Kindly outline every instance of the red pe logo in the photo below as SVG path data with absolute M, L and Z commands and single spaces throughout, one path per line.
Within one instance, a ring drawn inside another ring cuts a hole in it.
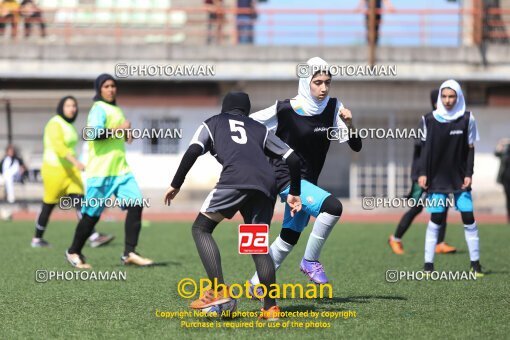
M 268 240 L 269 226 L 266 224 L 239 224 L 239 239 L 238 243 L 239 247 L 239 254 L 267 254 L 269 251 Z

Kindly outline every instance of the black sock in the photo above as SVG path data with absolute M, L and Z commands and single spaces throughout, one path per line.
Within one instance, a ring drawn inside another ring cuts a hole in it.
M 252 256 L 255 263 L 257 273 L 261 284 L 266 286 L 266 290 L 267 294 L 264 298 L 264 309 L 267 310 L 272 307 L 276 305 L 276 300 L 269 297 L 269 292 L 271 288 L 271 285 L 275 283 L 275 269 L 273 260 L 269 254 L 257 254 Z
M 443 218 L 441 223 L 440 226 L 441 226 L 439 230 L 438 236 L 438 240 L 437 244 L 444 242 L 445 238 L 447 222 L 447 218 L 448 210 L 447 208 L 442 217 Z
M 97 232 L 95 227 L 94 227 L 90 234 L 89 238 L 87 239 L 91 240 L 92 235 L 93 235 Z
M 143 208 L 138 206 L 127 208 L 127 214 L 125 224 L 125 246 L 124 255 L 127 256 L 130 252 L 134 252 L 137 245 L 141 227 L 142 212 Z
M 44 233 L 52 211 L 56 204 L 51 204 L 43 203 L 41 209 L 35 228 L 35 238 L 42 238 Z
M 81 220 L 82 216 L 81 211 L 81 200 L 83 199 L 83 195 L 79 194 L 69 194 L 69 197 L 71 197 L 73 203 L 76 202 L 78 202 L 78 204 L 75 204 L 74 207 L 76 210 L 76 215 L 78 220 Z
M 71 254 L 81 254 L 81 251 L 84 245 L 98 221 L 99 221 L 99 217 L 92 217 L 84 213 L 82 218 L 79 222 L 76 229 L 72 245 L 67 251 Z
M 443 243 L 445 239 L 446 225 L 446 221 L 442 221 L 444 222 L 442 223 L 438 233 L 438 239 L 437 244 Z
M 282 228 L 280 234 L 280 238 L 287 243 L 291 245 L 296 245 L 298 241 L 301 234 L 302 233 L 293 230 L 289 228 Z
M 506 198 L 507 220 L 510 225 L 510 179 L 507 179 L 506 177 L 504 178 L 503 179 L 503 185 Z
M 401 239 L 404 235 L 412 223 L 415 217 L 419 214 L 420 214 L 424 207 L 420 206 L 415 206 L 417 207 L 413 207 L 406 212 L 402 217 L 398 225 L 394 235 L 395 238 Z
M 212 232 L 218 223 L 201 214 L 199 214 L 193 224 L 192 229 L 192 234 L 200 257 L 209 279 L 213 285 L 212 289 L 216 289 L 214 282 L 215 278 L 219 284 L 224 284 L 224 282 L 221 264 L 221 258 L 219 250 L 215 241 L 212 236 Z

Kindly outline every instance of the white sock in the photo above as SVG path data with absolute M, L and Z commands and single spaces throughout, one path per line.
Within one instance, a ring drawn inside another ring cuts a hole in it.
M 468 246 L 470 258 L 471 261 L 478 261 L 480 256 L 479 255 L 479 242 L 478 229 L 475 221 L 473 224 L 468 225 L 464 225 L 465 237 Z
M 437 242 L 440 225 L 436 224 L 431 221 L 429 221 L 426 232 L 425 247 L 425 263 L 433 263 L 435 253 L 435 249 Z
M 89 238 L 90 241 L 94 241 L 101 235 L 96 231 L 94 232 L 93 232 Z
M 318 261 L 323 246 L 331 232 L 335 224 L 336 224 L 340 217 L 329 214 L 325 212 L 321 212 L 317 217 L 310 235 L 308 241 L 305 251 L 304 258 L 309 261 Z
M 275 266 L 275 270 L 277 270 L 286 257 L 290 253 L 294 246 L 282 240 L 279 235 L 272 244 L 270 248 L 269 253 L 274 262 Z M 260 284 L 260 281 L 256 272 L 250 281 L 253 285 Z

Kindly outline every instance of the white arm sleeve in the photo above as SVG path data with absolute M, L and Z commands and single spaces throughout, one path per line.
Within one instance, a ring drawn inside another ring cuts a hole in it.
M 341 120 L 339 116 L 340 114 L 340 109 L 341 111 L 344 107 L 343 103 L 338 100 L 337 99 L 336 109 L 336 113 L 334 121 L 334 127 L 343 127 L 343 125 L 341 126 L 339 126 L 339 120 Z
M 269 130 L 275 131 L 277 127 L 278 122 L 276 110 L 276 104 L 277 106 L 276 102 L 275 104 L 267 108 L 254 113 L 249 116 L 251 118 L 266 126 Z
M 480 140 L 476 122 L 473 114 L 471 112 L 470 116 L 468 130 L 468 143 L 471 144 L 475 144 L 473 143 Z
M 423 115 L 421 118 L 421 129 L 423 132 L 423 134 L 421 138 L 422 142 L 425 142 L 426 140 L 427 132 L 427 128 L 425 122 L 425 118 Z
M 334 119 L 333 126 L 333 127 L 338 129 L 338 136 L 340 137 L 338 140 L 339 143 L 343 143 L 349 140 L 349 130 L 346 125 L 344 121 L 340 118 L 340 110 L 344 108 L 344 106 L 342 102 L 341 102 L 337 99 L 335 112 L 336 112 Z

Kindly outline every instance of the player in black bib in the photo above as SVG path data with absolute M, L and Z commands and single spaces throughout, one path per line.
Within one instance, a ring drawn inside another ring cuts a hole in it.
M 461 212 L 471 263 L 471 270 L 475 272 L 477 276 L 483 276 L 479 259 L 479 241 L 477 225 L 474 218 L 471 191 L 471 187 L 474 164 L 474 142 L 479 140 L 477 128 L 473 114 L 466 110 L 464 98 L 460 85 L 454 80 L 447 80 L 441 85 L 437 102 L 437 109 L 422 117 L 423 127 L 426 133 L 420 159 L 418 184 L 424 189 L 428 190 L 428 198 L 432 206 L 427 207 L 432 216 L 427 227 L 425 246 L 425 261 L 424 270 L 428 272 L 433 271 L 434 249 L 436 245 L 440 226 L 446 218 L 446 199 L 449 193 L 454 194 L 456 208 Z
M 165 194 L 165 203 L 169 204 L 174 199 L 183 183 L 186 175 L 200 155 L 210 152 L 222 166 L 222 171 L 218 182 L 205 201 L 192 227 L 192 233 L 201 259 L 213 287 L 205 294 L 191 304 L 191 308 L 200 309 L 230 301 L 228 290 L 214 287 L 215 278 L 220 285 L 224 283 L 219 250 L 212 236 L 213 230 L 223 218 L 232 218 L 238 210 L 243 217 L 245 223 L 271 224 L 276 198 L 274 172 L 267 159 L 268 155 L 282 159 L 288 164 L 291 179 L 290 190 L 287 200 L 293 215 L 301 210 L 300 190 L 300 166 L 299 159 L 292 149 L 273 134 L 263 125 L 248 117 L 250 109 L 250 101 L 248 95 L 242 92 L 230 92 L 224 99 L 221 113 L 206 120 L 198 129 L 181 161 L 170 187 Z M 256 270 L 260 273 L 262 285 L 269 291 L 270 285 L 275 283 L 275 273 L 274 264 L 269 254 L 256 254 L 252 256 L 256 266 Z M 279 310 L 275 300 L 267 295 L 264 299 L 263 318 L 274 319 Z
M 389 236 L 388 243 L 393 252 L 398 255 L 404 254 L 404 251 L 401 239 L 407 231 L 416 216 L 420 214 L 423 209 L 422 204 L 411 208 L 403 215 L 398 225 L 394 234 Z M 413 158 L 411 170 L 411 177 L 412 183 L 411 190 L 407 197 L 418 201 L 426 196 L 426 191 L 418 185 L 419 169 L 419 162 L 423 143 L 420 138 L 416 138 L 414 145 Z M 456 248 L 447 244 L 445 241 L 446 225 L 446 216 L 439 231 L 438 240 L 435 250 L 435 252 L 444 254 L 456 252 Z M 437 99 L 440 91 L 436 89 L 430 92 L 430 97 L 433 111 L 437 108 Z M 445 210 L 445 216 L 447 213 L 448 209 Z
M 316 57 L 307 61 L 309 70 L 320 69 L 316 72 L 312 72 L 306 77 L 300 77 L 298 95 L 293 98 L 278 102 L 272 106 L 249 116 L 265 125 L 293 149 L 300 158 L 302 165 L 301 199 L 303 204 L 303 210 L 294 216 L 290 215 L 290 209 L 286 207 L 281 233 L 271 245 L 270 253 L 277 269 L 296 244 L 301 233 L 308 223 L 310 216 L 317 217 L 307 244 L 304 256 L 300 264 L 300 269 L 313 282 L 319 284 L 327 283 L 328 279 L 319 258 L 323 246 L 342 213 L 342 203 L 317 185 L 318 179 L 324 164 L 331 140 L 335 136 L 327 135 L 332 128 L 342 129 L 340 141 L 347 141 L 352 150 L 360 151 L 362 146 L 360 137 L 348 139 L 348 129 L 352 129 L 352 115 L 338 99 L 328 97 L 332 75 L 322 71 L 328 69 L 328 64 L 320 58 Z M 288 193 L 290 180 L 288 167 L 280 160 L 274 159 L 272 163 L 276 173 L 278 191 L 281 198 L 285 200 Z M 254 286 L 259 280 L 256 273 L 250 281 Z

